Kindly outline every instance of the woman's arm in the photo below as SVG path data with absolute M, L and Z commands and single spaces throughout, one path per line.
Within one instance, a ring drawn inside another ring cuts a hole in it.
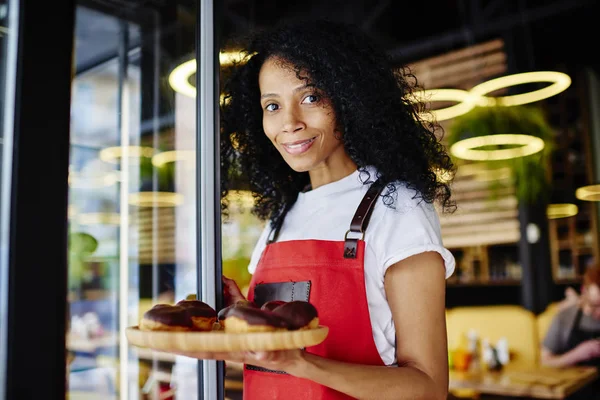
M 276 352 L 255 354 L 260 366 L 287 371 L 292 375 L 311 380 L 345 393 L 359 399 L 392 399 L 396 400 L 407 399 L 446 400 L 448 389 L 448 367 L 447 342 L 445 318 L 445 271 L 442 258 L 438 253 L 429 252 L 413 256 L 394 265 L 388 269 L 385 279 L 385 289 L 395 323 L 397 342 L 397 358 L 399 367 L 385 367 L 369 366 L 339 362 L 312 355 L 292 352 Z M 247 361 L 256 365 L 255 359 Z
M 385 275 L 385 289 L 396 327 L 398 367 L 384 367 L 345 363 L 320 357 L 298 350 L 234 354 L 180 353 L 191 357 L 221 359 L 246 363 L 269 369 L 284 371 L 298 377 L 311 380 L 359 399 L 394 400 L 411 399 L 446 400 L 448 390 L 448 364 L 445 316 L 445 271 L 442 257 L 437 253 L 429 252 L 410 257 L 390 267 Z

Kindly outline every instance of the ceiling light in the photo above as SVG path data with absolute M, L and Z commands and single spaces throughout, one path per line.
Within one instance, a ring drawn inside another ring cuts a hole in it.
M 571 78 L 566 74 L 560 72 L 550 71 L 537 71 L 533 72 L 521 73 L 501 77 L 490 80 L 477 85 L 470 90 L 471 94 L 482 98 L 486 95 L 500 89 L 512 86 L 529 83 L 547 82 L 551 82 L 552 84 L 541 89 L 525 93 L 501 97 L 486 97 L 488 105 L 511 106 L 521 105 L 538 101 L 555 95 L 567 89 L 571 83 Z
M 423 103 L 426 102 L 434 102 L 447 101 L 458 102 L 458 104 L 443 108 L 430 110 L 436 121 L 441 121 L 453 118 L 466 113 L 473 109 L 477 105 L 486 104 L 483 100 L 467 91 L 458 89 L 427 89 L 429 90 L 420 91 L 413 94 L 415 101 Z M 426 120 L 430 118 L 427 113 L 420 116 Z
M 174 207 L 183 203 L 183 197 L 180 193 L 166 192 L 140 192 L 130 194 L 129 200 L 129 204 L 140 207 Z
M 577 215 L 578 211 L 578 207 L 574 204 L 568 203 L 560 203 L 556 204 L 549 204 L 547 207 L 547 219 L 553 219 L 564 218 L 573 216 Z
M 152 164 L 157 167 L 160 167 L 168 163 L 177 161 L 188 160 L 195 160 L 195 151 L 175 150 L 173 151 L 167 151 L 159 153 L 153 156 L 152 160 Z
M 600 184 L 596 184 L 594 185 L 584 186 L 577 189 L 575 193 L 576 198 L 580 200 L 587 201 L 600 201 Z
M 493 135 L 480 136 L 462 140 L 452 145 L 450 150 L 453 155 L 459 158 L 468 160 L 487 161 L 504 160 L 514 158 L 523 157 L 534 154 L 540 151 L 544 148 L 544 141 L 540 138 L 529 135 L 517 134 L 495 134 Z M 478 148 L 486 146 L 499 146 L 497 145 L 518 146 L 505 149 L 498 149 L 484 150 Z
M 117 146 L 106 148 L 101 150 L 99 154 L 99 158 L 103 161 L 113 163 L 118 163 L 121 158 L 122 158 L 124 153 L 128 153 L 127 154 L 129 158 L 137 159 L 143 157 L 149 158 L 153 156 L 155 151 L 153 148 L 149 147 L 134 146 L 130 146 L 126 148 L 122 146 Z
M 169 83 L 173 90 L 189 97 L 196 98 L 196 87 L 190 83 L 190 78 L 197 72 L 197 63 L 195 58 L 190 60 L 186 61 L 173 69 L 168 78 Z M 246 53 L 236 51 L 238 52 L 221 52 L 219 56 L 220 64 L 222 66 L 226 66 L 231 65 L 237 62 L 243 62 Z M 221 96 L 221 102 L 223 99 Z
M 189 83 L 189 78 L 196 73 L 197 66 L 196 65 L 196 60 L 192 59 L 181 64 L 175 68 L 173 70 L 169 76 L 169 83 L 173 90 L 182 94 L 189 97 L 196 98 L 196 88 Z
M 98 213 L 89 213 L 79 214 L 77 217 L 77 221 L 82 225 L 120 225 L 120 215 L 117 213 L 100 212 Z

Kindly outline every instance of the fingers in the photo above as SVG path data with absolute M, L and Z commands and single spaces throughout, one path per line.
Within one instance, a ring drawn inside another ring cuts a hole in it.
M 299 353 L 295 350 L 283 350 L 279 351 L 264 351 L 246 352 L 246 359 L 250 362 L 254 361 L 255 362 L 278 364 L 297 359 Z
M 269 352 L 261 351 L 257 352 L 248 352 L 246 355 L 247 358 L 257 361 L 275 361 L 277 357 L 276 357 L 275 353 L 278 353 L 274 351 Z
M 224 285 L 224 290 L 225 294 L 226 304 L 229 305 L 241 300 L 246 300 L 242 293 L 235 281 L 224 276 L 222 276 L 222 281 Z

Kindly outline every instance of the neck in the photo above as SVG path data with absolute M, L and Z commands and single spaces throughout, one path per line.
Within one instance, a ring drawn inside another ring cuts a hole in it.
M 329 159 L 325 161 L 319 166 L 309 171 L 309 175 L 312 189 L 315 189 L 319 187 L 339 180 L 348 176 L 357 170 L 357 165 L 347 156 L 345 157 L 341 157 L 333 160 Z

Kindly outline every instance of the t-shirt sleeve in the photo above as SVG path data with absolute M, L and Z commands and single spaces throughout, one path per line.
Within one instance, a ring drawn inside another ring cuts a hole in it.
M 249 274 L 254 274 L 259 261 L 265 248 L 268 237 L 271 231 L 271 226 L 270 222 L 267 222 L 253 250 L 248 268 Z
M 431 251 L 438 252 L 444 260 L 446 278 L 451 276 L 455 268 L 455 259 L 451 252 L 442 245 L 441 229 L 437 212 L 432 204 L 416 199 L 409 199 L 407 206 L 392 208 L 386 206 L 383 216 L 375 228 L 376 237 L 372 245 L 377 255 L 378 263 L 381 269 L 380 273 L 383 277 L 389 267 L 402 260 L 414 255 Z
M 542 342 L 543 347 L 544 347 L 554 354 L 561 354 L 565 351 L 563 341 L 565 327 L 564 316 L 566 315 L 562 312 L 556 315 L 553 319 Z

